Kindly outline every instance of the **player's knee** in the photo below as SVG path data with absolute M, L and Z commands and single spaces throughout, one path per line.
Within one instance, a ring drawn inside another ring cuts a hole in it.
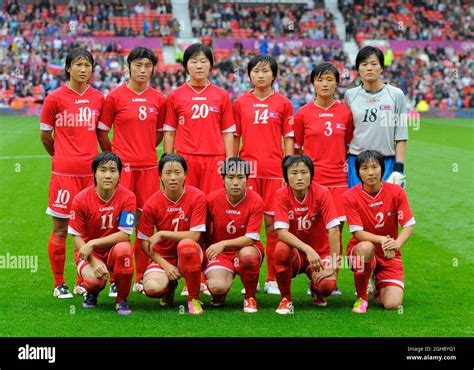
M 119 243 L 115 245 L 114 250 L 115 258 L 114 269 L 114 273 L 123 274 L 133 274 L 133 248 L 131 244 L 127 242 L 122 242 L 124 243 Z
M 286 265 L 290 263 L 291 262 L 292 254 L 292 248 L 284 242 L 278 241 L 275 247 L 274 257 L 276 266 L 277 265 Z
M 327 297 L 328 296 L 333 292 L 336 287 L 336 280 L 332 279 L 323 279 L 318 283 L 316 284 L 312 282 L 311 285 L 312 289 L 316 291 L 323 296 Z
M 375 246 L 372 242 L 366 241 L 358 243 L 356 247 L 357 255 L 362 256 L 367 260 L 373 258 L 375 251 Z
M 197 248 L 196 243 L 188 239 L 184 239 L 179 243 L 177 248 L 178 250 L 178 255 L 180 267 L 183 271 L 187 271 L 191 272 L 200 271 L 201 265 L 200 255 Z
M 211 279 L 213 280 L 208 280 L 208 288 L 212 295 L 222 295 L 227 293 L 229 289 L 229 288 L 225 282 L 215 279 Z
M 382 303 L 384 309 L 389 310 L 397 310 L 401 307 L 402 303 L 402 300 L 400 299 L 385 299 Z
M 162 297 L 167 294 L 169 290 L 168 286 L 164 286 L 161 282 L 153 280 L 150 280 L 146 281 L 145 279 L 144 284 L 144 294 L 151 298 L 158 298 Z
M 250 269 L 252 270 L 259 267 L 260 260 L 259 256 L 255 255 L 246 255 L 239 258 L 239 262 L 240 268 L 246 269 Z
M 93 293 L 94 294 L 98 293 L 104 289 L 106 284 L 106 280 L 104 279 L 84 279 L 83 281 L 84 287 L 89 293 Z

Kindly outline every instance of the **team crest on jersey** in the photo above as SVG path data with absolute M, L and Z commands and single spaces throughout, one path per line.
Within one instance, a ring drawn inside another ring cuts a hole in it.
M 279 116 L 278 112 L 269 112 L 269 118 L 278 118 Z
M 336 123 L 335 127 L 337 128 L 335 129 L 346 130 L 346 128 L 345 124 L 341 123 Z
M 382 110 L 391 110 L 392 108 L 392 106 L 390 105 L 380 105 L 379 109 Z
M 209 111 L 212 112 L 219 113 L 219 108 L 216 106 L 209 106 Z

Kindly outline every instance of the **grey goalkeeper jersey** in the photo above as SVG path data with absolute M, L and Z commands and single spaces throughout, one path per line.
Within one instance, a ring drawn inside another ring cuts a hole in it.
M 374 93 L 366 92 L 361 86 L 347 90 L 344 97 L 345 102 L 350 108 L 353 116 L 354 126 L 353 138 L 348 149 L 350 154 L 357 155 L 366 150 L 378 150 L 385 156 L 395 156 L 395 141 L 408 140 L 407 113 L 406 103 L 404 93 L 398 88 L 386 84 L 383 88 Z

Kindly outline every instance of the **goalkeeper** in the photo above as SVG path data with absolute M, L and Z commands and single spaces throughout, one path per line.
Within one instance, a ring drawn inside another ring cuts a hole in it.
M 384 155 L 385 169 L 382 180 L 399 185 L 404 188 L 406 183 L 404 172 L 404 165 L 407 141 L 408 140 L 407 111 L 405 96 L 402 90 L 382 81 L 382 75 L 384 68 L 384 55 L 380 49 L 368 45 L 359 51 L 356 58 L 356 69 L 362 81 L 360 86 L 347 90 L 344 97 L 345 102 L 351 109 L 354 122 L 354 129 L 353 138 L 349 146 L 348 167 L 348 187 L 351 188 L 360 182 L 355 169 L 356 156 L 366 150 L 377 150 Z

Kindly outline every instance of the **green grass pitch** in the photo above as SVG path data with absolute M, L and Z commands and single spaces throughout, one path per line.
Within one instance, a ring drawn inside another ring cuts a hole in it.
M 417 223 L 413 237 L 403 249 L 406 288 L 403 306 L 399 311 L 386 312 L 376 304 L 370 302 L 368 315 L 356 315 L 351 312 L 354 296 L 353 276 L 351 270 L 341 270 L 338 284 L 343 293 L 341 297 L 330 297 L 326 308 L 314 307 L 306 294 L 307 278 L 302 274 L 293 281 L 295 316 L 281 316 L 274 313 L 279 301 L 278 296 L 269 296 L 262 292 L 257 295 L 260 310 L 257 314 L 249 315 L 242 312 L 241 282 L 237 278 L 227 300 L 227 306 L 217 309 L 209 306 L 209 297 L 203 297 L 205 314 L 197 317 L 188 315 L 184 307 L 186 299 L 177 295 L 175 307 L 164 309 L 159 306 L 157 301 L 131 292 L 130 302 L 134 311 L 132 316 L 119 317 L 113 309 L 113 299 L 108 297 L 105 291 L 100 294 L 98 307 L 93 310 L 82 310 L 80 297 L 68 300 L 59 300 L 52 297 L 52 280 L 47 253 L 47 242 L 51 228 L 51 219 L 45 213 L 50 173 L 50 161 L 39 140 L 39 119 L 35 117 L 0 117 L 0 149 L 1 193 L 0 255 L 38 256 L 38 272 L 21 269 L 0 269 L 0 336 L 71 336 L 234 337 L 248 336 L 265 337 L 352 337 L 367 336 L 412 337 L 437 336 L 442 337 L 473 336 L 474 304 L 472 282 L 474 259 L 473 213 L 474 171 L 473 121 L 458 119 L 423 119 L 418 131 L 411 129 L 406 163 L 409 198 Z M 75 276 L 71 241 L 69 237 L 66 267 L 66 280 L 72 290 Z M 345 225 L 344 242 L 349 237 Z M 262 286 L 264 277 L 263 270 L 259 279 Z

